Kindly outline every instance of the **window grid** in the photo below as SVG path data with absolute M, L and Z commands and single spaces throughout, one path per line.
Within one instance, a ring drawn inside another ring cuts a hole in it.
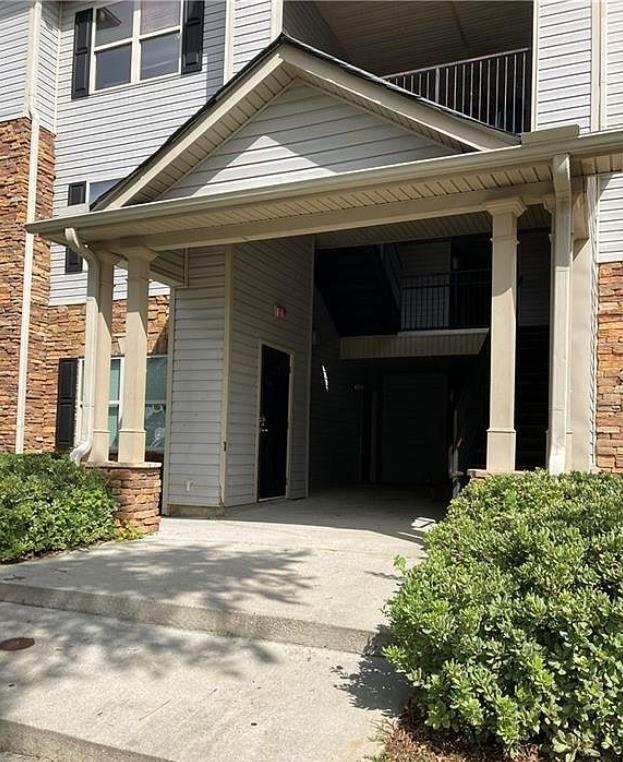
M 93 22 L 91 26 L 91 34 L 92 38 L 91 51 L 90 84 L 89 91 L 93 93 L 112 90 L 148 80 L 156 80 L 180 74 L 181 70 L 182 35 L 182 0 L 178 0 L 179 4 L 178 24 L 151 32 L 141 34 L 141 0 L 135 0 L 133 5 L 132 26 L 132 35 L 113 42 L 96 45 L 97 21 L 97 11 L 115 4 L 113 3 L 103 6 L 93 8 Z M 178 44 L 177 66 L 176 70 L 162 75 L 151 77 L 141 77 L 141 45 L 144 41 L 176 33 L 179 35 Z M 130 80 L 120 84 L 97 88 L 97 53 L 123 47 L 131 44 L 131 55 Z
M 111 374 L 109 378 L 109 384 L 112 377 L 112 369 L 115 362 L 119 362 L 119 390 L 116 400 L 111 394 L 109 398 L 109 425 L 111 421 L 111 413 L 116 413 L 117 430 L 115 439 L 118 439 L 118 433 L 122 425 L 123 407 L 122 393 L 124 381 L 125 357 L 111 357 Z M 84 359 L 80 358 L 78 365 L 78 382 L 79 394 L 77 398 L 75 424 L 76 435 L 81 429 L 83 394 L 83 373 Z M 145 405 L 145 410 L 154 406 L 162 407 L 161 413 L 164 421 L 166 414 L 166 398 L 149 398 L 146 394 Z M 164 435 L 160 444 L 154 445 L 147 441 L 146 450 L 154 452 L 164 452 Z M 148 372 L 150 361 L 155 360 L 167 360 L 167 355 L 151 355 L 147 356 Z M 118 453 L 118 443 L 113 440 L 110 444 L 110 453 Z M 165 396 L 166 394 L 166 380 L 167 366 L 166 361 L 163 365 L 165 380 Z M 111 436 L 114 432 L 109 429 Z

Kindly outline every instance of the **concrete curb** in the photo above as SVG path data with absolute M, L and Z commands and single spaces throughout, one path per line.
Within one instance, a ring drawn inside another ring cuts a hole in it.
M 0 750 L 37 758 L 50 762 L 165 762 L 165 758 L 155 757 L 91 742 L 72 736 L 0 718 Z
M 324 623 L 244 612 L 233 609 L 202 608 L 169 603 L 147 598 L 103 594 L 53 588 L 47 588 L 0 582 L 0 601 L 21 605 L 62 610 L 109 617 L 144 624 L 149 624 L 207 633 L 223 636 L 262 640 L 335 650 L 358 654 L 382 655 L 382 648 L 389 643 L 389 630 L 381 626 L 377 632 L 339 626 Z

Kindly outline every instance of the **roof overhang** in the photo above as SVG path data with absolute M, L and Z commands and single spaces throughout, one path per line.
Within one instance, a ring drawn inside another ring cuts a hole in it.
M 99 210 L 153 201 L 232 136 L 251 118 L 295 81 L 306 83 L 392 122 L 401 127 L 447 147 L 453 152 L 488 150 L 518 143 L 518 137 L 490 127 L 393 85 L 382 79 L 282 34 L 223 87 L 193 116 L 166 140 L 157 151 L 99 199 L 93 208 Z
M 556 155 L 567 154 L 570 158 L 571 172 L 576 189 L 584 176 L 623 171 L 623 130 L 579 135 L 575 127 L 526 134 L 521 145 L 483 152 L 457 155 L 347 173 L 333 177 L 303 181 L 266 188 L 155 202 L 53 218 L 28 224 L 26 229 L 56 243 L 67 244 L 66 229 L 74 228 L 87 245 L 118 252 L 139 245 L 158 252 L 254 240 L 316 233 L 417 219 L 464 214 L 482 210 L 489 202 L 506 197 L 520 197 L 527 206 L 540 203 L 553 193 L 552 160 Z

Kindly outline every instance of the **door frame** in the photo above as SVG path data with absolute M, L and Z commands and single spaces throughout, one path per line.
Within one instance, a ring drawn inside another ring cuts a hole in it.
M 293 411 L 293 383 L 295 368 L 295 353 L 292 349 L 269 340 L 258 338 L 257 383 L 255 426 L 256 430 L 255 453 L 255 463 L 254 494 L 256 503 L 288 499 L 290 495 L 291 442 L 292 415 Z M 261 410 L 262 375 L 262 350 L 263 346 L 279 351 L 289 356 L 288 412 L 286 450 L 286 485 L 284 495 L 267 498 L 259 498 L 259 461 L 260 433 L 259 422 Z

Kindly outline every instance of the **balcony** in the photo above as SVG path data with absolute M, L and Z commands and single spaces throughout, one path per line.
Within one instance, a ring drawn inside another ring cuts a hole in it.
M 491 271 L 487 269 L 475 269 L 471 270 L 460 270 L 406 277 L 401 278 L 401 331 L 469 329 L 489 327 L 490 321 L 491 297 Z
M 388 75 L 383 77 L 394 85 L 491 126 L 514 133 L 529 131 L 531 127 L 531 66 L 532 52 L 529 47 L 494 54 Z

